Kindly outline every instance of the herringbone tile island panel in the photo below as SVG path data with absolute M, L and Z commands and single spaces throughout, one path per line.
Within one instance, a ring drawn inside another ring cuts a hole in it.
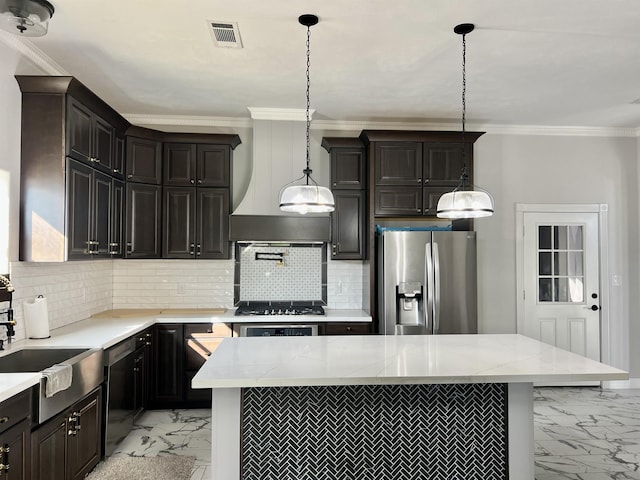
M 242 480 L 248 480 L 495 480 L 508 478 L 507 445 L 506 384 L 463 384 L 459 385 L 399 385 L 251 388 L 243 389 L 242 438 Z

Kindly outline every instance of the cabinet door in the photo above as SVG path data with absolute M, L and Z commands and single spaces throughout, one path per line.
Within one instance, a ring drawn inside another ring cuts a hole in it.
M 423 164 L 422 143 L 416 142 L 376 142 L 375 147 L 374 177 L 376 185 L 422 185 L 422 168 Z
M 126 183 L 126 241 L 125 258 L 160 258 L 161 254 L 161 186 L 132 183 Z
M 112 175 L 116 178 L 120 179 L 124 179 L 124 170 L 126 150 L 126 145 L 125 136 L 116 134 L 114 142 L 114 150 L 112 168 Z
M 423 199 L 424 203 L 423 210 L 424 215 L 429 216 L 436 216 L 437 212 L 437 205 L 440 198 L 443 194 L 452 191 L 454 187 L 425 187 L 423 191 Z
M 423 187 L 376 187 L 375 192 L 374 207 L 376 216 L 417 216 L 422 215 L 422 195 Z
M 123 220 L 124 216 L 125 187 L 123 182 L 114 179 L 112 182 L 112 196 L 111 221 L 109 248 L 109 253 L 112 258 L 121 258 L 123 255 L 123 228 L 124 224 Z
M 31 472 L 33 480 L 68 480 L 66 475 L 67 471 L 67 420 L 65 415 L 60 415 L 34 430 L 31 435 Z
M 468 173 L 471 174 L 472 157 L 471 159 L 472 146 L 460 143 L 424 143 L 424 184 L 436 186 L 450 186 L 454 187 L 458 185 L 465 160 L 468 168 Z
M 135 419 L 142 413 L 146 406 L 147 388 L 146 380 L 147 362 L 147 355 L 145 346 L 137 349 L 134 355 L 134 373 L 133 396 L 134 418 Z
M 183 324 L 159 324 L 154 327 L 153 352 L 153 363 L 154 363 L 151 401 L 154 408 L 169 408 L 181 405 L 183 398 L 184 366 L 183 333 Z
M 68 444 L 68 479 L 73 480 L 83 479 L 100 460 L 101 452 L 102 433 L 101 412 L 102 399 L 101 394 L 101 387 L 73 406 L 68 421 L 69 430 L 67 438 Z
M 195 258 L 196 253 L 195 236 L 196 204 L 196 189 L 187 187 L 164 187 L 163 192 L 164 199 L 163 250 L 163 258 Z
M 196 244 L 196 258 L 215 259 L 224 259 L 229 258 L 230 253 L 229 242 L 229 222 L 230 206 L 229 189 L 217 188 L 197 188 L 197 197 Z
M 168 143 L 164 144 L 163 165 L 163 185 L 186 186 L 196 185 L 196 144 Z
M 68 103 L 67 102 L 66 143 L 66 155 L 84 162 L 89 162 L 92 155 L 92 115 L 91 111 L 71 97 L 67 97 Z
M 91 254 L 92 258 L 108 258 L 110 254 L 111 233 L 113 200 L 113 182 L 112 178 L 100 172 L 94 171 L 92 220 L 92 232 L 90 240 Z
M 68 259 L 89 259 L 89 254 L 92 229 L 93 187 L 93 168 L 68 158 L 67 163 L 66 185 L 67 197 L 67 219 Z
M 210 145 L 205 144 L 197 146 L 197 185 L 209 187 L 229 187 L 231 179 L 230 147 L 222 145 Z
M 127 179 L 136 182 L 159 185 L 161 182 L 161 143 L 153 140 L 134 137 L 127 137 L 126 141 L 127 145 L 126 165 Z
M 330 156 L 331 166 L 331 185 L 332 189 L 349 189 L 362 190 L 366 189 L 365 162 L 364 149 L 360 148 L 333 148 Z
M 30 480 L 30 463 L 31 459 L 30 450 L 30 420 L 23 420 L 12 428 L 0 434 L 0 463 L 7 469 L 0 472 L 0 477 L 4 480 Z
M 366 191 L 358 190 L 334 190 L 335 210 L 331 215 L 332 221 L 332 259 L 365 259 L 365 237 L 367 233 L 365 226 L 365 211 Z
M 114 161 L 114 143 L 115 129 L 107 122 L 94 114 L 92 118 L 92 160 L 96 168 L 111 174 Z

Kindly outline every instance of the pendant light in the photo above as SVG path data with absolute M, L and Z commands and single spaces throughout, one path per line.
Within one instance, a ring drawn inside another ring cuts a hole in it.
M 298 20 L 300 24 L 307 27 L 307 39 L 306 87 L 306 167 L 303 171 L 303 176 L 284 186 L 280 191 L 279 202 L 280 210 L 302 214 L 311 213 L 326 213 L 334 211 L 335 207 L 334 198 L 330 189 L 319 185 L 311 176 L 312 171 L 310 167 L 310 27 L 319 23 L 316 15 L 307 14 L 300 16 Z M 295 184 L 303 180 L 304 184 Z
M 455 26 L 454 32 L 462 36 L 463 55 L 462 60 L 462 144 L 463 166 L 459 184 L 454 190 L 441 196 L 437 205 L 437 217 L 452 219 L 477 218 L 491 216 L 494 212 L 494 202 L 492 196 L 486 191 L 478 187 L 469 185 L 469 178 L 466 163 L 465 150 L 466 152 L 465 135 L 466 100 L 466 35 L 474 30 L 474 24 L 465 23 Z
M 33 37 L 42 36 L 47 33 L 48 25 L 50 19 L 54 13 L 54 8 L 52 4 L 45 0 L 0 0 L 0 28 L 15 34 Z

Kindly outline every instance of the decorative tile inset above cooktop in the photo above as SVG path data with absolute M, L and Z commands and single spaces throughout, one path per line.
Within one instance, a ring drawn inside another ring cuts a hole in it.
M 235 303 L 251 301 L 276 301 L 280 302 L 297 301 L 310 301 L 326 303 L 326 244 L 244 243 L 239 241 L 236 245 Z

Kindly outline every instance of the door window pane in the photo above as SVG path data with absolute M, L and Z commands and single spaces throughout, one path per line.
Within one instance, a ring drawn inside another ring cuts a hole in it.
M 585 299 L 584 286 L 584 250 L 583 225 L 538 225 L 538 302 L 574 303 L 584 303 Z

